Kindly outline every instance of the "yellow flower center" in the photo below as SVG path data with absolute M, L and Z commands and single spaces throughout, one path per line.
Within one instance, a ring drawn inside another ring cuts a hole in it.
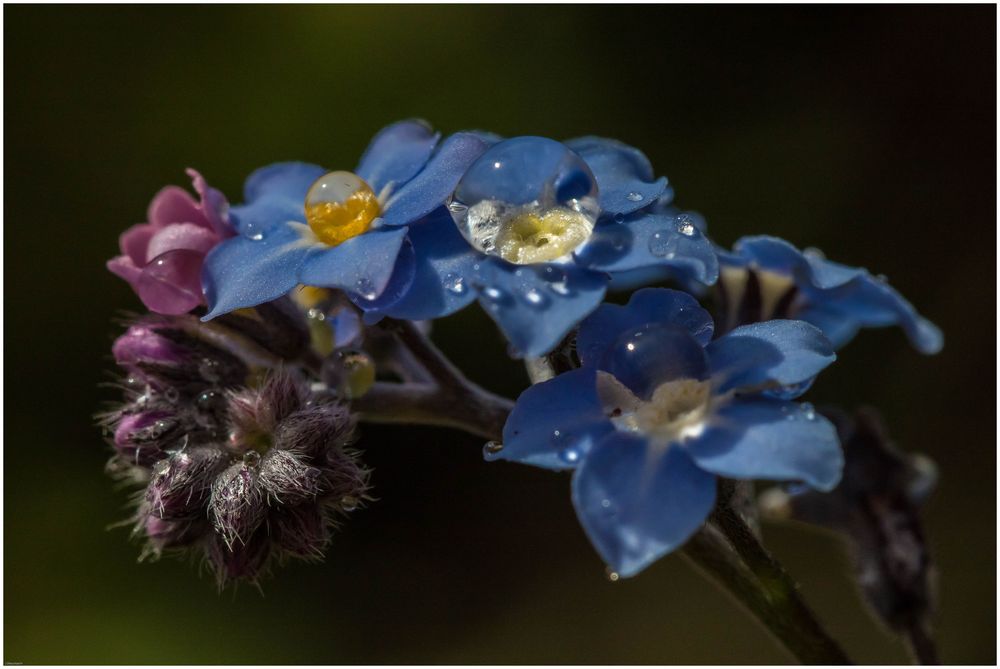
M 310 187 L 305 200 L 305 209 L 306 221 L 318 239 L 329 246 L 336 246 L 367 231 L 382 211 L 376 195 L 369 185 L 355 174 L 344 171 L 335 171 L 323 175 Z
M 594 224 L 583 214 L 567 208 L 558 207 L 539 212 L 523 212 L 503 223 L 496 237 L 496 248 L 499 255 L 509 262 L 516 264 L 525 264 L 552 261 L 567 255 L 584 243 L 590 235 Z

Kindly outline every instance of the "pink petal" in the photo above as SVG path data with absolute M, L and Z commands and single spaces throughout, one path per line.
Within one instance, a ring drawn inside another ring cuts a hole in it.
M 154 197 L 149 206 L 147 214 L 147 220 L 152 226 L 159 228 L 171 223 L 191 222 L 207 226 L 208 222 L 197 203 L 188 192 L 177 186 L 167 186 L 159 191 Z
M 142 271 L 128 256 L 118 256 L 106 262 L 107 269 L 113 273 L 126 281 L 135 289 L 140 275 Z
M 167 252 L 180 249 L 185 249 L 198 252 L 203 256 L 221 240 L 212 230 L 193 223 L 176 223 L 167 225 L 156 232 L 149 241 L 144 260 L 149 261 Z
M 129 228 L 122 233 L 119 238 L 119 243 L 122 253 L 126 255 L 137 265 L 145 264 L 147 257 L 147 249 L 150 239 L 157 230 L 152 226 L 147 224 L 138 224 Z
M 140 298 L 151 311 L 163 314 L 175 315 L 184 314 L 203 303 L 201 285 L 201 269 L 204 256 L 201 252 L 184 249 L 175 249 L 158 256 L 143 269 L 137 283 L 136 288 Z

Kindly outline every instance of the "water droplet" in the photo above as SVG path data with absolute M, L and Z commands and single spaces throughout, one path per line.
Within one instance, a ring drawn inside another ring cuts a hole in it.
M 357 498 L 350 496 L 344 496 L 341 500 L 342 510 L 346 512 L 350 512 L 355 510 L 359 504 L 359 500 Z
M 808 402 L 803 402 L 800 406 L 802 413 L 806 420 L 810 421 L 815 420 L 816 416 L 815 408 L 812 404 Z
M 888 284 L 889 282 L 889 277 L 885 274 L 879 274 L 875 277 L 878 282 L 879 282 L 883 284 Z
M 468 289 L 463 277 L 454 273 L 449 273 L 444 278 L 444 285 L 446 290 L 452 294 L 460 296 L 465 294 Z
M 312 184 L 306 196 L 304 206 L 307 223 L 320 241 L 330 246 L 336 246 L 347 240 L 364 233 L 369 229 L 373 220 L 382 212 L 377 197 L 369 185 L 355 174 L 344 171 L 335 171 L 323 175 Z
M 365 299 L 370 300 L 374 300 L 377 296 L 374 284 L 368 277 L 362 277 L 355 282 L 356 292 Z
M 620 580 L 620 575 L 611 568 L 609 567 L 605 569 L 606 578 L 611 582 L 616 582 Z
M 601 502 L 601 506 L 604 508 L 610 508 L 612 502 L 608 499 L 603 499 Z
M 530 306 L 538 308 L 544 307 L 548 300 L 540 291 L 533 287 L 525 291 L 523 295 L 524 299 Z
M 252 222 L 248 222 L 244 225 L 243 234 L 253 241 L 260 241 L 264 239 L 264 234 L 263 229 L 259 224 Z
M 569 464 L 574 464 L 578 462 L 580 458 L 580 453 L 578 449 L 572 447 L 563 450 L 560 454 L 560 458 L 565 462 Z
M 178 401 L 180 397 L 180 393 L 178 389 L 172 386 L 165 388 L 164 395 L 168 402 L 174 403 Z
M 678 221 L 677 227 L 677 231 L 681 234 L 689 237 L 694 235 L 696 229 L 693 223 L 685 217 L 681 217 Z
M 260 460 L 260 455 L 257 451 L 253 450 L 249 450 L 243 454 L 243 463 L 245 467 L 251 468 L 255 467 L 259 464 Z
M 326 315 L 324 311 L 320 309 L 316 308 L 310 308 L 307 313 L 308 318 L 312 320 L 319 321 L 323 321 L 326 319 Z
M 495 441 L 488 441 L 483 448 L 484 456 L 488 457 L 495 456 L 501 452 L 504 446 L 501 442 Z
M 648 248 L 651 254 L 657 257 L 665 257 L 672 254 L 676 241 L 671 231 L 667 230 L 655 231 L 648 243 Z
M 556 260 L 567 256 L 583 244 L 591 234 L 599 213 L 596 181 L 586 163 L 575 153 L 559 142 L 537 137 L 518 137 L 498 143 L 481 156 L 466 172 L 456 189 L 449 210 L 459 230 L 472 246 L 486 254 L 498 256 L 515 264 L 530 264 Z
M 644 198 L 642 194 L 634 191 L 627 193 L 626 197 L 629 201 L 636 202 L 641 202 Z

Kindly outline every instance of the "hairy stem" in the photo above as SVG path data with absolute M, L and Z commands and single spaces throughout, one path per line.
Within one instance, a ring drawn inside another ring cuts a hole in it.
M 682 552 L 694 565 L 710 576 L 749 611 L 797 660 L 804 664 L 843 665 L 852 663 L 844 652 L 818 625 L 813 617 L 804 618 L 801 612 L 787 605 L 787 600 L 777 595 L 763 584 L 739 557 L 719 530 L 709 523 L 687 542 Z
M 734 489 L 732 481 L 720 480 L 720 499 L 709 521 L 718 529 L 735 552 L 760 583 L 762 589 L 773 603 L 788 613 L 788 618 L 796 623 L 792 633 L 798 639 L 805 640 L 822 655 L 816 661 L 823 664 L 851 664 L 846 654 L 821 626 L 816 616 L 803 599 L 796 583 L 759 540 L 758 536 L 731 505 L 731 500 Z

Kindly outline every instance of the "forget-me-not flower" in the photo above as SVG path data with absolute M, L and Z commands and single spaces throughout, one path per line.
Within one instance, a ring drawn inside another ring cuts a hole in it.
M 872 276 L 867 270 L 848 266 L 826 260 L 817 250 L 801 251 L 782 239 L 769 236 L 743 237 L 734 244 L 732 253 L 719 249 L 720 273 L 719 286 L 726 328 L 773 318 L 792 318 L 806 321 L 820 328 L 837 349 L 848 343 L 861 328 L 899 325 L 917 350 L 925 354 L 936 354 L 943 346 L 943 335 L 935 325 L 918 314 L 910 302 L 888 284 L 884 277 Z
M 819 490 L 831 490 L 840 480 L 843 459 L 835 428 L 809 406 L 774 397 L 774 389 L 800 387 L 836 358 L 830 343 L 816 327 L 800 321 L 776 320 L 739 327 L 713 341 L 713 320 L 690 295 L 675 290 L 648 288 L 634 293 L 627 306 L 603 305 L 581 323 L 576 344 L 582 367 L 531 387 L 520 396 L 504 428 L 502 449 L 487 449 L 487 459 L 504 459 L 552 469 L 573 469 L 572 500 L 585 531 L 605 561 L 622 576 L 633 576 L 658 558 L 680 546 L 701 526 L 715 504 L 716 477 L 801 481 Z
M 417 121 L 403 121 L 383 129 L 371 142 L 354 173 L 341 171 L 331 172 L 317 165 L 305 163 L 279 163 L 255 171 L 245 182 L 245 204 L 231 208 L 231 216 L 240 234 L 215 248 L 207 257 L 203 279 L 209 309 L 206 319 L 241 308 L 257 305 L 283 296 L 299 284 L 343 290 L 359 302 L 377 305 L 395 298 L 385 292 L 392 278 L 397 291 L 407 287 L 413 276 L 415 261 L 407 236 L 408 226 L 417 222 L 444 204 L 468 166 L 489 146 L 486 136 L 460 132 L 443 140 L 425 124 Z

